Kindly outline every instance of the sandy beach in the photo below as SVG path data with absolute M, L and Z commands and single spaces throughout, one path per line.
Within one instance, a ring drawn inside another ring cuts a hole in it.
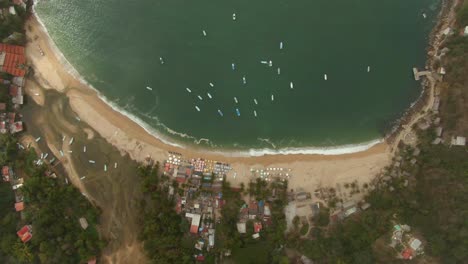
M 236 185 L 242 181 L 247 182 L 250 168 L 261 166 L 278 167 L 284 167 L 292 169 L 294 176 L 290 181 L 291 188 L 304 187 L 312 191 L 317 184 L 332 185 L 339 181 L 353 181 L 357 180 L 366 182 L 375 175 L 390 162 L 390 147 L 385 143 L 381 143 L 365 151 L 351 154 L 337 155 L 269 155 L 258 157 L 230 157 L 225 155 L 202 152 L 192 149 L 175 147 L 164 143 L 146 132 L 143 128 L 125 116 L 114 110 L 98 97 L 98 93 L 76 78 L 66 70 L 67 66 L 65 59 L 58 56 L 55 45 L 51 42 L 47 33 L 34 16 L 29 21 L 27 27 L 27 35 L 30 41 L 26 49 L 27 58 L 33 69 L 37 84 L 32 83 L 31 86 L 39 85 L 47 89 L 54 89 L 67 95 L 72 108 L 78 116 L 123 153 L 128 153 L 133 160 L 142 161 L 148 157 L 158 161 L 163 161 L 167 156 L 168 151 L 178 152 L 187 157 L 198 157 L 230 163 L 233 167 L 232 174 L 236 172 L 236 180 L 228 174 L 228 179 Z M 31 97 L 40 104 L 43 99 L 37 93 Z M 28 87 L 27 91 L 36 91 L 36 87 Z M 40 53 L 40 49 L 44 51 L 44 57 Z

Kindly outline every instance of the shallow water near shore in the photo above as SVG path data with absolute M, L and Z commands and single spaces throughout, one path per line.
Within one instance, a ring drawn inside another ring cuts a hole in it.
M 36 10 L 58 47 L 79 73 L 109 101 L 151 128 L 178 143 L 197 144 L 216 149 L 255 149 L 263 153 L 281 149 L 285 152 L 298 151 L 308 147 L 315 153 L 322 153 L 326 147 L 343 146 L 347 147 L 332 150 L 333 154 L 366 147 L 377 142 L 418 96 L 421 86 L 412 79 L 412 66 L 423 67 L 429 32 L 435 21 L 439 5 L 439 0 L 347 1 L 343 0 L 321 1 L 268 1 L 220 3 L 210 0 L 200 2 L 186 1 L 149 1 L 85 0 L 81 1 L 49 0 L 39 2 Z M 272 67 L 260 62 L 272 60 Z M 236 114 L 235 108 L 239 108 L 240 118 Z M 222 111 L 223 117 L 219 116 L 218 109 Z M 162 56 L 164 64 L 159 63 Z

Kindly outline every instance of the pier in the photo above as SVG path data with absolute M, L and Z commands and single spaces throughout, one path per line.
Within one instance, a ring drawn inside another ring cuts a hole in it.
M 415 80 L 418 81 L 419 81 L 422 76 L 428 76 L 432 74 L 431 71 L 418 71 L 418 69 L 417 68 L 413 68 L 413 72 Z

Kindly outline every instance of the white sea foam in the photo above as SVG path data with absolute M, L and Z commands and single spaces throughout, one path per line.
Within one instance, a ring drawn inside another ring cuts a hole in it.
M 276 149 L 275 145 L 268 139 L 263 139 L 259 138 L 260 141 L 264 141 L 271 145 L 274 149 L 268 148 L 250 149 L 245 151 L 223 150 L 209 150 L 204 152 L 219 154 L 231 157 L 240 157 L 272 155 L 310 154 L 333 155 L 347 154 L 365 151 L 375 145 L 383 142 L 383 139 L 378 139 L 358 144 L 345 145 L 341 146 L 320 147 L 286 148 Z M 116 102 L 112 102 L 92 85 L 86 81 L 66 58 L 52 39 L 45 25 L 36 12 L 34 12 L 38 21 L 47 35 L 49 44 L 54 53 L 57 55 L 63 67 L 73 76 L 78 80 L 87 86 L 96 91 L 100 99 L 108 105 L 115 111 L 120 113 L 128 118 L 140 126 L 152 136 L 166 144 L 177 147 L 184 148 L 182 144 L 175 142 L 155 129 L 138 117 L 119 106 Z M 168 133 L 183 138 L 192 140 L 196 145 L 205 144 L 212 147 L 217 147 L 209 139 L 205 138 L 198 139 L 190 135 L 172 130 L 161 122 L 156 117 L 147 115 L 146 117 L 151 118 L 157 121 L 157 125 L 163 128 Z M 40 2 L 37 0 L 36 5 Z

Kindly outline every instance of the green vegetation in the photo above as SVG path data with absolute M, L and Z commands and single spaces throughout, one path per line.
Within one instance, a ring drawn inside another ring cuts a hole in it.
M 193 263 L 193 249 L 194 241 L 188 236 L 183 235 L 189 230 L 189 224 L 186 219 L 176 213 L 174 209 L 175 205 L 173 197 L 169 195 L 169 186 L 175 188 L 174 193 L 177 193 L 177 183 L 171 182 L 167 176 L 160 175 L 158 171 L 159 165 L 153 166 L 143 166 L 138 169 L 138 173 L 142 179 L 142 187 L 145 198 L 141 201 L 142 229 L 140 235 L 140 239 L 144 242 L 144 246 L 151 263 L 159 263 L 163 264 L 168 263 Z
M 8 8 L 12 6 L 16 10 L 16 15 L 10 14 L 6 11 L 0 18 L 0 39 L 2 43 L 17 45 L 26 45 L 26 38 L 24 32 L 24 27 L 28 14 L 24 8 L 20 6 L 13 5 L 10 1 L 6 0 L 2 0 L 0 3 L 0 8 Z
M 22 190 L 23 192 L 26 205 L 25 214 L 25 223 L 31 222 L 33 229 L 33 237 L 28 245 L 33 253 L 35 262 L 46 263 L 76 263 L 82 261 L 87 261 L 93 257 L 98 256 L 105 243 L 99 239 L 99 235 L 95 227 L 98 220 L 99 212 L 82 196 L 78 190 L 71 185 L 62 184 L 59 180 L 45 177 L 45 168 L 39 168 L 26 179 Z M 85 218 L 89 225 L 84 231 L 81 227 L 79 221 L 81 217 Z

